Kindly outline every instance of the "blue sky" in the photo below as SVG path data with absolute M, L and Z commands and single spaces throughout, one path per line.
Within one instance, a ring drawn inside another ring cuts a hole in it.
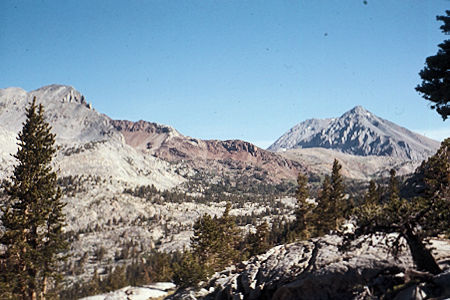
M 363 0 L 310 0 L 306 1 L 268 0 L 207 0 L 49 1 L 19 1 L 1 0 L 0 6 L 0 88 L 17 86 L 29 91 L 53 83 L 71 85 L 84 94 L 97 110 L 115 119 L 144 120 L 171 125 L 185 135 L 208 139 L 244 139 L 265 147 L 294 125 L 306 119 L 336 117 L 359 104 L 379 116 L 433 138 L 440 139 L 450 135 L 449 121 L 444 122 L 413 89 L 421 81 L 417 73 L 424 66 L 425 58 L 436 53 L 438 44 L 446 38 L 440 31 L 435 17 L 450 8 L 450 0 L 368 0 L 366 5 Z

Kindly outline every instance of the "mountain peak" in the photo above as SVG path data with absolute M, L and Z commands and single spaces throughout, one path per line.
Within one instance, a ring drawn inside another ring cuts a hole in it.
M 31 92 L 30 93 L 32 97 L 36 97 L 38 100 L 43 99 L 65 103 L 76 103 L 84 105 L 87 107 L 91 108 L 90 104 L 86 100 L 84 96 L 72 86 L 56 84 L 52 84 L 50 85 L 44 86 Z
M 352 109 L 344 113 L 341 117 L 354 116 L 369 116 L 374 115 L 371 113 L 362 106 L 359 105 L 352 108 Z
M 314 120 L 314 124 L 309 120 L 298 124 L 282 136 L 273 144 L 268 149 L 272 151 L 276 151 L 300 148 L 324 148 L 337 150 L 344 153 L 363 156 L 373 155 L 378 156 L 389 156 L 402 158 L 410 160 L 424 160 L 434 153 L 439 147 L 439 142 L 427 138 L 381 118 L 371 113 L 361 106 L 356 106 L 343 114 L 340 118 L 320 120 Z
M 349 112 L 359 114 L 363 114 L 368 112 L 363 106 L 357 105 L 359 106 L 356 106 L 349 111 Z

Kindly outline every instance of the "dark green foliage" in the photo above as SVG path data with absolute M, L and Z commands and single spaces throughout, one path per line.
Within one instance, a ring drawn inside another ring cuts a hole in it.
M 186 267 L 192 267 L 191 271 L 187 271 L 183 268 L 177 268 L 182 274 L 175 273 L 175 278 L 178 278 L 180 284 L 188 286 L 193 281 L 197 282 L 210 276 L 216 271 L 221 270 L 225 267 L 239 261 L 240 257 L 239 249 L 243 239 L 234 219 L 229 213 L 232 205 L 228 204 L 222 216 L 218 218 L 216 217 L 212 218 L 210 215 L 206 214 L 198 219 L 194 224 L 194 234 L 191 240 L 191 245 L 192 253 L 187 253 L 182 263 Z M 202 272 L 198 273 L 199 269 Z
M 337 230 L 343 222 L 348 213 L 349 204 L 345 198 L 344 189 L 343 179 L 341 173 L 340 174 L 342 167 L 336 158 L 333 163 L 331 178 L 331 188 L 330 201 L 333 205 L 331 207 L 333 211 L 330 215 L 332 216 L 335 222 L 334 227 Z
M 298 187 L 296 191 L 297 207 L 295 212 L 296 218 L 295 222 L 294 229 L 300 239 L 308 239 L 311 235 L 311 230 L 312 212 L 314 205 L 306 201 L 309 197 L 309 190 L 307 185 L 308 181 L 307 177 L 300 173 L 299 174 L 297 180 Z
M 265 252 L 271 247 L 270 240 L 269 241 L 270 235 L 269 226 L 266 221 L 261 223 L 261 224 L 256 227 L 256 232 L 248 235 L 247 242 L 248 247 L 249 255 L 252 256 L 264 253 Z
M 380 190 L 375 181 L 373 180 L 372 179 L 369 183 L 369 187 L 367 192 L 365 195 L 364 199 L 364 203 L 378 204 L 381 200 L 381 195 Z
M 205 269 L 207 276 L 211 275 L 214 269 L 218 259 L 218 253 L 220 249 L 220 239 L 219 237 L 221 234 L 218 224 L 217 219 L 213 219 L 210 215 L 206 214 L 194 222 L 194 234 L 191 240 L 191 247 L 194 254 L 197 259 L 202 262 L 203 268 Z
M 171 281 L 173 276 L 173 265 L 179 261 L 180 254 L 177 252 L 172 253 L 168 253 L 153 251 L 147 255 L 145 255 L 141 261 L 145 261 L 145 263 L 134 263 L 127 268 L 127 281 L 134 286 L 146 284 L 153 282 Z M 141 268 L 140 273 L 135 271 Z M 134 272 L 135 276 L 131 276 Z
M 316 200 L 318 205 L 314 209 L 311 219 L 313 228 L 313 236 L 320 236 L 328 233 L 333 227 L 333 221 L 332 217 L 333 209 L 333 203 L 330 202 L 331 191 L 330 176 L 325 176 L 322 187 Z
M 222 216 L 218 220 L 219 230 L 222 232 L 219 236 L 220 240 L 219 247 L 219 261 L 217 266 L 219 271 L 220 270 L 227 266 L 239 261 L 239 246 L 243 238 L 242 235 L 241 230 L 238 228 L 234 217 L 230 215 L 231 205 L 230 203 L 227 203 L 225 210 Z
M 51 133 L 51 126 L 45 121 L 42 104 L 37 107 L 34 99 L 26 111 L 26 119 L 23 128 L 18 137 L 18 151 L 14 156 L 18 161 L 10 180 L 4 187 L 8 198 L 4 206 L 1 220 L 5 230 L 0 239 L 0 243 L 6 246 L 6 250 L 1 256 L 0 262 L 2 271 L 0 277 L 2 293 L 7 298 L 44 298 L 48 292 L 49 288 L 55 288 L 57 282 L 60 277 L 58 270 L 58 261 L 63 258 L 58 255 L 65 250 L 67 246 L 62 231 L 64 224 L 64 216 L 62 212 L 64 205 L 61 201 L 61 192 L 57 185 L 57 177 L 50 165 L 56 150 L 54 146 L 55 140 L 55 135 Z
M 224 267 L 236 261 L 239 254 L 237 250 L 240 240 L 240 233 L 233 217 L 229 215 L 230 208 L 232 207 L 228 203 L 224 213 L 220 218 L 213 218 L 207 214 L 197 220 L 194 225 L 194 235 L 191 240 L 191 247 L 195 256 L 199 258 L 208 274 Z
M 438 45 L 439 49 L 436 55 L 428 57 L 426 60 L 426 65 L 423 70 L 421 70 L 419 74 L 422 79 L 422 83 L 415 88 L 420 93 L 422 97 L 432 103 L 431 108 L 436 110 L 442 117 L 444 122 L 450 114 L 450 72 L 449 74 L 450 66 L 450 40 L 447 39 L 442 43 Z M 446 16 L 437 16 L 437 21 L 442 21 L 445 23 L 440 27 L 443 33 L 450 34 L 450 10 L 446 10 Z
M 344 196 L 344 185 L 342 175 L 340 174 L 341 166 L 335 158 L 333 165 L 331 177 L 326 176 L 322 185 L 322 187 L 317 198 L 317 205 L 313 210 L 311 218 L 312 229 L 311 230 L 313 236 L 319 236 L 330 233 L 330 231 L 339 230 L 348 213 L 349 205 Z
M 399 185 L 398 180 L 396 177 L 396 173 L 394 169 L 391 169 L 390 172 L 390 176 L 388 188 L 388 200 L 391 201 L 398 201 L 399 197 Z
M 416 216 L 421 220 L 422 229 L 425 235 L 429 236 L 433 236 L 439 233 L 450 235 L 450 138 L 448 138 L 441 143 L 440 148 L 435 155 L 431 157 L 419 167 L 417 172 L 422 173 L 423 183 L 425 187 L 421 196 L 422 204 L 424 208 L 423 215 Z
M 383 234 L 398 233 L 398 237 L 390 242 L 395 253 L 400 247 L 399 238 L 404 238 L 408 245 L 417 268 L 421 270 L 436 274 L 441 272 L 430 251 L 426 246 L 426 239 L 441 233 L 448 234 L 450 226 L 450 190 L 449 186 L 450 176 L 450 139 L 445 139 L 437 153 L 421 165 L 416 172 L 421 174 L 424 187 L 422 195 L 414 198 L 409 201 L 398 196 L 398 190 L 395 172 L 391 172 L 389 188 L 389 201 L 382 203 L 366 203 L 354 211 L 358 227 L 354 236 L 379 233 Z
M 269 241 L 270 245 L 278 245 L 293 242 L 296 238 L 296 231 L 294 231 L 295 225 L 296 227 L 296 222 L 291 222 L 285 217 L 281 218 L 277 217 L 273 219 L 272 227 L 269 234 Z
M 202 281 L 206 280 L 208 276 L 208 271 L 204 267 L 199 258 L 190 251 L 185 251 L 180 263 L 174 265 L 174 283 L 181 287 L 194 287 L 198 285 Z

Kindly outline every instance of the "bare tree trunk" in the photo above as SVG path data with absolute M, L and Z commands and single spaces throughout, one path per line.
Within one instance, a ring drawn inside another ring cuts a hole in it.
M 413 260 L 417 267 L 421 271 L 426 271 L 432 274 L 438 274 L 442 272 L 442 271 L 436 262 L 429 249 L 427 249 L 419 237 L 415 234 L 413 232 L 411 228 L 407 227 L 404 232 L 404 236 L 407 242 L 411 252 Z

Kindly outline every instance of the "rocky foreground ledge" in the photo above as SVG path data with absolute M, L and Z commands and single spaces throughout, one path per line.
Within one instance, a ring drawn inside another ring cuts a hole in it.
M 349 251 L 343 252 L 338 251 L 343 239 L 336 236 L 326 236 L 322 238 L 274 247 L 264 254 L 254 257 L 249 260 L 215 274 L 209 282 L 203 284 L 201 290 L 187 289 L 179 290 L 167 299 L 355 299 L 445 299 L 450 296 L 450 240 L 433 240 L 434 255 L 441 266 L 444 272 L 436 276 L 414 271 L 414 265 L 406 247 L 395 259 L 389 252 L 384 240 L 376 237 L 364 242 L 361 246 Z

